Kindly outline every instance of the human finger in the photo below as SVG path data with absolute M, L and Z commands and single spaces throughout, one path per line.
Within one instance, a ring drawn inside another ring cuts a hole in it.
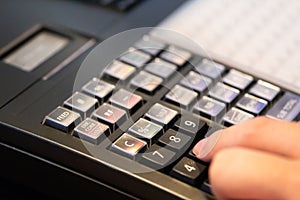
M 295 162 L 284 158 L 275 154 L 249 149 L 239 147 L 235 147 L 219 151 L 213 158 L 209 170 L 209 176 L 212 188 L 212 190 L 218 199 L 265 199 L 263 200 L 272 199 L 295 199 L 299 188 L 300 187 L 299 182 L 294 181 L 299 177 L 298 172 L 300 168 L 298 163 L 298 169 L 295 168 Z
M 234 147 L 243 147 L 266 151 L 278 154 L 292 158 L 300 158 L 300 147 L 299 143 L 300 139 L 300 124 L 295 122 L 290 122 L 273 119 L 266 117 L 258 117 L 239 124 L 218 131 L 214 133 L 208 137 L 203 139 L 197 143 L 193 149 L 194 154 L 200 159 L 206 161 L 211 160 L 212 156 L 219 151 L 225 148 Z

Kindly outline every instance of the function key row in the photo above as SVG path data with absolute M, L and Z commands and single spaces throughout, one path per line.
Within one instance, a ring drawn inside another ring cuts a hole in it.
M 97 78 L 93 78 L 82 87 L 82 91 L 76 91 L 74 94 L 64 101 L 62 106 L 59 106 L 55 109 L 43 119 L 43 124 L 73 135 L 79 137 L 92 143 L 97 144 L 106 136 L 107 136 L 118 128 L 121 124 L 127 120 L 129 116 L 135 112 L 143 105 L 144 101 L 142 97 L 122 88 L 119 89 L 114 92 L 115 86 Z

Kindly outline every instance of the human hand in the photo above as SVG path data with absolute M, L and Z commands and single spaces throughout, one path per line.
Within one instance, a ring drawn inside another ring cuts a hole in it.
M 218 199 L 283 199 L 287 200 L 300 198 L 300 124 L 295 122 L 282 121 L 265 117 L 256 117 L 256 118 L 243 122 L 239 124 L 216 132 L 207 138 L 200 141 L 194 147 L 193 152 L 198 158 L 204 161 L 210 162 L 209 173 L 209 177 L 213 192 Z

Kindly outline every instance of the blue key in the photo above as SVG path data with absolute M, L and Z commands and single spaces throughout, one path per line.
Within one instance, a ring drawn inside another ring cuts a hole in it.
M 225 114 L 226 105 L 223 103 L 213 99 L 206 96 L 205 96 L 200 100 L 198 101 L 194 107 L 194 110 L 192 110 L 196 113 L 198 113 L 203 116 L 209 118 L 213 120 L 219 120 L 221 116 Z
M 237 124 L 250 119 L 254 117 L 254 115 L 252 115 L 235 107 L 232 107 L 225 115 L 223 118 L 224 124 L 224 125 L 228 127 L 229 126 Z
M 225 66 L 207 59 L 203 59 L 195 68 L 198 73 L 199 71 L 199 73 L 209 77 L 213 79 L 216 79 L 221 77 L 221 75 L 225 70 Z
M 226 85 L 220 82 L 219 82 L 210 90 L 209 91 L 209 95 L 214 98 L 220 101 L 224 102 L 228 104 L 232 103 L 238 96 L 240 92 L 239 91 L 239 90 L 232 87 Z
M 236 106 L 240 108 L 250 112 L 256 115 L 259 115 L 266 107 L 268 103 L 266 100 L 261 99 L 249 94 L 245 94 L 237 103 Z
M 190 71 L 188 75 L 183 79 L 182 79 L 180 83 L 185 86 L 194 90 L 200 93 L 201 93 L 206 90 L 211 83 L 212 81 L 211 79 L 201 75 L 193 71 Z
M 241 72 L 234 69 L 231 69 L 224 77 L 223 79 L 224 83 L 225 83 L 241 90 L 243 90 L 252 82 L 254 78 L 251 76 L 247 74 L 245 74 Z
M 290 121 L 294 120 L 297 117 L 300 112 L 300 98 L 298 95 L 288 92 L 284 94 L 274 105 L 266 114 L 267 116 Z
M 280 90 L 280 88 L 267 82 L 260 80 L 258 80 L 256 84 L 250 88 L 249 93 L 250 93 L 256 96 L 260 97 L 269 101 L 273 101 L 278 94 L 279 94 Z

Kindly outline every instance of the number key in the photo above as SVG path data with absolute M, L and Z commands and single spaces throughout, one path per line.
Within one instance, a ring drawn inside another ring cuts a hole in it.
M 175 124 L 175 127 L 180 130 L 184 132 L 188 133 L 192 135 L 196 135 L 199 131 L 204 129 L 206 126 L 207 128 L 206 123 L 197 117 L 192 115 L 183 115 L 180 119 L 179 118 Z M 204 131 L 203 132 L 204 134 Z
M 204 165 L 186 157 L 183 157 L 173 168 L 170 173 L 175 177 L 183 181 L 187 182 L 191 184 L 197 184 L 202 177 L 204 177 L 205 173 L 204 172 L 206 171 L 207 167 Z
M 172 151 L 158 145 L 154 144 L 147 152 L 143 153 L 142 158 L 142 162 L 147 165 L 153 168 L 160 169 L 165 167 L 169 164 L 174 160 L 176 154 Z
M 159 142 L 160 142 L 165 145 L 175 149 L 184 151 L 184 149 L 183 149 L 187 144 L 192 142 L 192 138 L 189 136 L 171 129 L 170 129 L 159 138 Z

